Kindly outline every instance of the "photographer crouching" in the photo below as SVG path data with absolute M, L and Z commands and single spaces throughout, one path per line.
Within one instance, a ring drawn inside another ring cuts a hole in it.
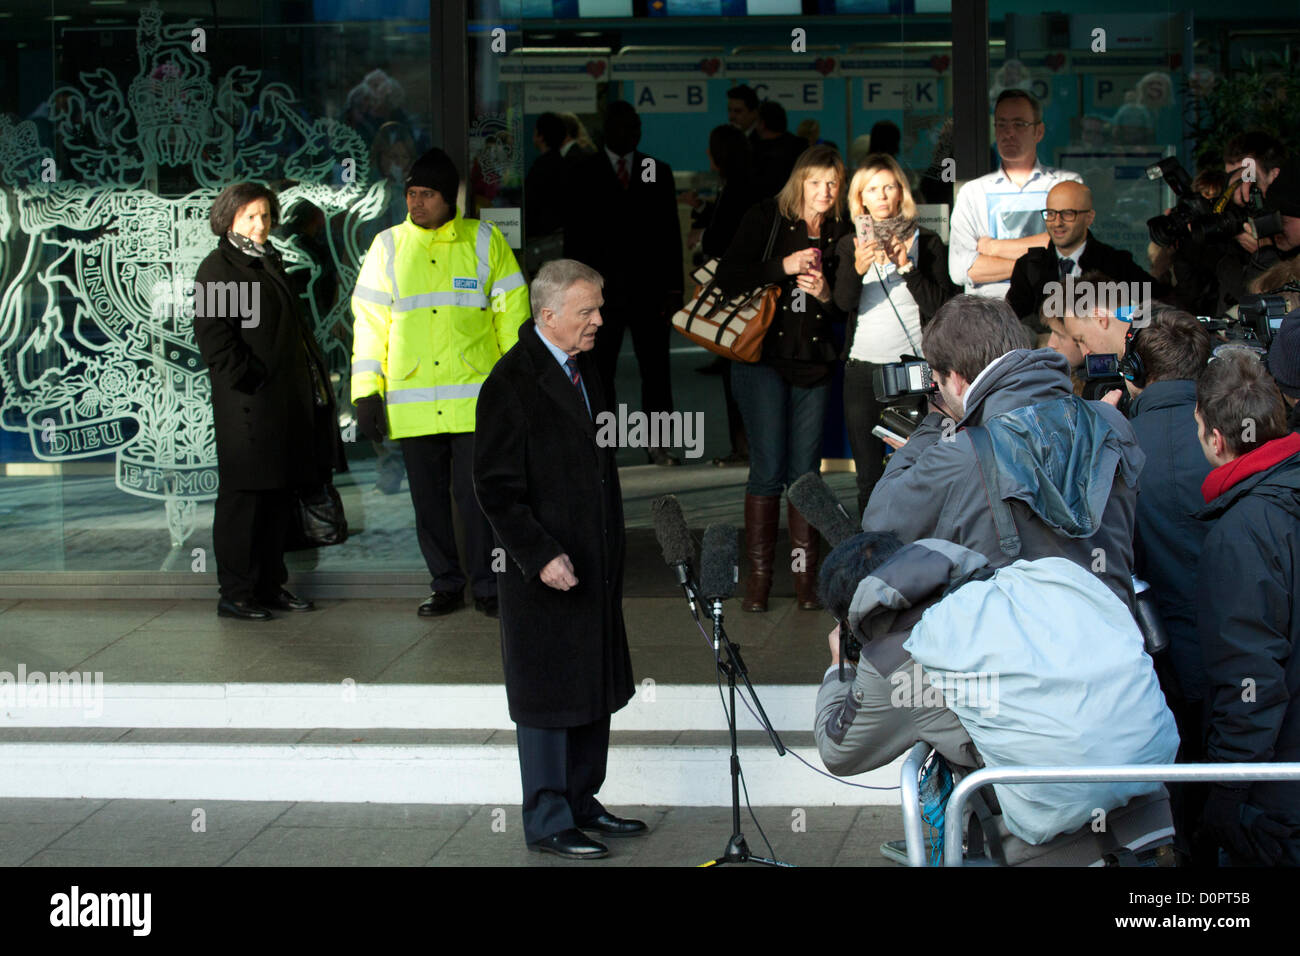
M 831 661 L 816 700 L 815 739 L 829 771 L 843 777 L 884 766 L 921 740 L 938 751 L 956 778 L 982 766 L 1169 762 L 1179 739 L 1133 618 L 1122 602 L 1090 572 L 1059 556 L 1021 562 L 993 571 L 983 556 L 947 541 L 928 539 L 905 545 L 893 533 L 865 532 L 842 541 L 825 560 L 820 573 L 819 598 L 841 622 L 830 634 Z M 1173 831 L 1167 794 L 1159 783 L 994 785 L 996 796 L 978 797 L 979 834 L 970 845 L 987 844 L 991 859 L 1012 865 L 1089 865 L 1101 859 L 1150 865 L 1173 860 L 1165 845 Z M 848 661 L 840 661 L 840 630 L 846 628 Z M 1091 824 L 1099 807 L 1108 818 L 1100 833 Z

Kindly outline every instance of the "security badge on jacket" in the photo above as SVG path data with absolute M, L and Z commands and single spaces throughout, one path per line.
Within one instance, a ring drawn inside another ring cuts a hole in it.
M 399 438 L 432 434 L 473 432 L 478 391 L 497 360 L 517 342 L 518 329 L 530 314 L 526 282 L 504 237 L 492 223 L 456 217 L 435 230 L 422 229 L 408 220 L 377 235 L 365 257 L 351 300 L 355 316 L 351 400 L 378 394 L 384 398 L 390 437 Z

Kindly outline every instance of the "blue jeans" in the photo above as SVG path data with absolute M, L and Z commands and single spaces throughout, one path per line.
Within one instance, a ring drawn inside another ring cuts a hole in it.
M 735 363 L 732 368 L 732 390 L 743 419 L 750 446 L 750 465 L 747 493 L 759 496 L 780 495 L 784 488 L 806 473 L 819 469 L 825 413 L 831 385 L 808 388 L 792 386 L 772 367 L 762 364 Z

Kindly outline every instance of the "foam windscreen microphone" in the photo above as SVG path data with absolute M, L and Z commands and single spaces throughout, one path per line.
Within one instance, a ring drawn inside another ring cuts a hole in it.
M 862 530 L 851 519 L 833 492 L 817 472 L 808 472 L 788 487 L 788 499 L 803 517 L 819 531 L 833 547 Z
M 689 569 L 694 560 L 694 545 L 676 496 L 666 495 L 652 502 L 652 512 L 656 537 L 661 548 L 665 562 L 675 570 L 680 585 L 686 584 L 689 576 Z
M 733 596 L 738 576 L 738 532 L 734 526 L 722 524 L 712 524 L 705 529 L 701 551 L 700 594 L 707 600 L 723 601 Z

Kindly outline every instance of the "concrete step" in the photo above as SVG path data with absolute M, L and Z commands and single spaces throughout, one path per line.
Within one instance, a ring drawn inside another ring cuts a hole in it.
M 55 798 L 227 800 L 517 805 L 521 799 L 514 731 L 485 728 L 444 729 L 120 728 L 104 727 L 33 727 L 0 729 L 0 798 Z M 729 737 L 725 732 L 687 731 L 613 731 L 607 779 L 600 796 L 611 805 L 725 806 L 730 803 Z M 741 731 L 737 746 L 750 802 L 754 806 L 896 804 L 898 767 L 892 765 L 852 780 L 878 789 L 857 788 L 823 773 L 811 732 L 782 733 L 788 753 L 780 758 L 762 731 Z
M 111 683 L 87 680 L 75 686 L 0 682 L 0 727 L 320 728 L 513 729 L 503 684 L 364 684 L 346 680 L 339 683 Z M 663 684 L 643 680 L 631 701 L 612 717 L 613 731 L 726 730 L 727 724 L 717 685 Z M 763 707 L 777 730 L 810 730 L 817 687 L 805 685 L 769 685 L 758 688 Z M 739 705 L 739 728 L 758 730 L 762 727 L 743 704 Z
M 333 802 L 518 804 L 520 797 L 516 744 L 501 684 L 357 684 L 347 681 L 340 684 L 199 683 L 107 684 L 37 688 L 29 683 L 0 687 L 0 797 L 71 797 L 156 799 L 307 800 Z M 612 804 L 720 806 L 730 803 L 729 748 L 725 714 L 717 685 L 656 685 L 650 680 L 613 719 L 609 770 L 602 796 Z M 760 690 L 762 705 L 787 744 L 813 767 L 803 765 L 792 755 L 778 757 L 754 716 L 741 704 L 738 726 L 741 760 L 753 805 L 895 804 L 898 767 L 883 768 L 852 781 L 886 789 L 861 789 L 824 775 L 811 733 L 816 687 L 778 684 Z

